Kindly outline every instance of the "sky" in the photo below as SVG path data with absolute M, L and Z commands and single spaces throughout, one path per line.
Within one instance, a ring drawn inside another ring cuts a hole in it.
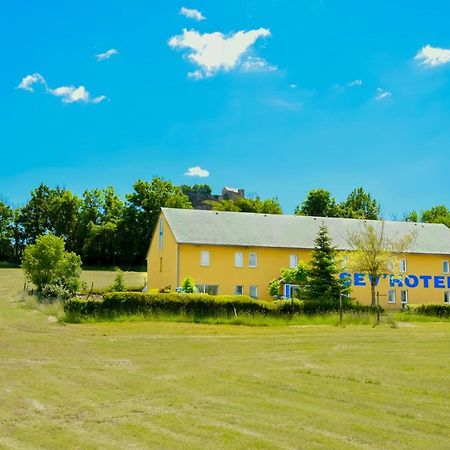
M 217 194 L 223 186 L 243 187 L 248 194 L 279 199 L 285 213 L 291 213 L 311 189 L 325 188 L 341 202 L 353 188 L 362 186 L 380 202 L 385 219 L 401 219 L 408 210 L 424 210 L 441 203 L 449 206 L 450 188 L 450 2 L 446 0 L 276 0 L 114 1 L 26 1 L 1 3 L 0 14 L 0 197 L 14 206 L 22 205 L 39 183 L 65 187 L 80 195 L 86 189 L 114 186 L 121 195 L 131 192 L 134 181 L 159 176 L 178 184 L 209 183 Z

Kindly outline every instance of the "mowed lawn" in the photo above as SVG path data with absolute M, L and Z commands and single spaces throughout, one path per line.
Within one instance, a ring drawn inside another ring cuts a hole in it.
M 368 448 L 441 449 L 450 447 L 450 323 L 400 323 L 398 328 L 362 326 L 251 327 L 152 322 L 82 324 L 58 324 L 51 316 L 26 307 L 22 293 L 23 279 L 18 269 L 0 269 L 0 448 L 105 449 L 152 448 L 221 449 Z M 108 286 L 115 274 L 88 272 L 83 275 L 87 281 L 94 277 Z M 146 274 L 126 274 L 126 279 L 142 277 Z

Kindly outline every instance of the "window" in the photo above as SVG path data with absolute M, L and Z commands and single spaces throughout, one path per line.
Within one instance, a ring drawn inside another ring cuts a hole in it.
M 347 268 L 348 260 L 348 256 L 343 256 L 342 261 L 342 268 L 345 269 Z
M 394 270 L 394 265 L 392 260 L 390 258 L 387 263 L 387 267 L 390 273 L 392 273 Z
M 200 293 L 205 293 L 211 295 L 218 295 L 219 287 L 218 285 L 198 284 L 196 286 Z
M 243 267 L 243 253 L 241 252 L 235 252 L 235 267 Z
M 449 274 L 449 262 L 448 260 L 444 260 L 443 263 L 443 273 L 445 274 Z
M 239 285 L 235 286 L 235 295 L 243 295 L 244 287 L 242 285 Z
M 208 250 L 203 250 L 205 251 L 201 251 L 200 256 L 200 265 L 203 266 L 209 266 L 210 264 L 210 254 Z
M 407 264 L 406 259 L 402 259 L 400 262 L 400 272 L 405 273 L 407 270 Z
M 291 254 L 289 258 L 289 268 L 297 268 L 298 264 L 298 255 L 296 254 Z
M 249 253 L 249 267 L 257 267 L 257 254 L 255 253 Z
M 159 222 L 159 249 L 161 250 L 163 247 L 163 222 L 162 217 Z
M 449 304 L 450 302 L 450 291 L 445 291 L 444 294 L 444 303 L 445 303 Z
M 403 304 L 407 304 L 408 302 L 408 291 L 406 290 L 401 290 L 401 303 Z
M 388 291 L 388 303 L 395 303 L 396 301 L 396 291 L 393 289 L 392 289 Z
M 258 290 L 257 286 L 250 286 L 249 290 L 249 294 L 251 298 L 257 299 L 258 297 Z

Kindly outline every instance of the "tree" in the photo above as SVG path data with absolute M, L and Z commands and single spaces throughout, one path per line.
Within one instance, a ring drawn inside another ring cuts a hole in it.
M 218 201 L 208 201 L 207 203 L 211 205 L 214 211 L 223 211 L 246 212 L 269 214 L 282 214 L 282 210 L 277 198 L 262 200 L 260 197 L 250 198 L 237 197 L 233 199 L 225 199 Z
M 35 244 L 30 244 L 25 248 L 22 263 L 22 267 L 25 273 L 26 278 L 35 285 L 38 293 L 44 297 L 51 296 L 59 296 L 66 298 L 75 295 L 81 286 L 80 278 L 81 270 L 81 258 L 74 253 L 65 251 L 65 245 L 63 239 L 51 234 L 47 234 L 37 238 Z
M 0 261 L 7 260 L 11 259 L 14 251 L 13 246 L 14 220 L 14 210 L 0 200 Z
M 347 241 L 352 251 L 348 255 L 348 260 L 347 267 L 352 271 L 358 273 L 364 273 L 368 274 L 371 286 L 371 300 L 372 306 L 376 306 L 376 287 L 382 275 L 392 272 L 392 266 L 396 261 L 411 246 L 415 239 L 415 233 L 407 233 L 401 238 L 397 240 L 386 234 L 384 222 L 380 221 L 376 229 L 372 224 L 361 223 L 361 228 L 359 232 L 349 233 L 347 237 Z
M 295 215 L 300 215 L 320 217 L 339 217 L 340 213 L 339 208 L 335 200 L 331 195 L 329 191 L 322 189 L 310 190 L 306 200 L 302 204 L 297 206 L 295 210 Z
M 342 213 L 342 217 L 375 220 L 379 220 L 380 212 L 380 207 L 376 200 L 372 198 L 370 194 L 365 192 L 363 188 L 360 187 L 355 189 L 349 194 L 347 198 L 340 206 Z
M 422 214 L 422 222 L 429 223 L 442 223 L 449 227 L 450 227 L 450 210 L 444 205 L 440 205 L 433 207 L 429 210 L 424 211 Z
M 278 297 L 280 294 L 281 283 L 294 285 L 298 286 L 300 291 L 300 295 L 304 294 L 307 285 L 308 279 L 309 269 L 307 263 L 300 262 L 296 268 L 285 268 L 281 269 L 279 278 L 272 280 L 269 284 L 269 294 L 273 297 Z
M 187 293 L 193 293 L 198 292 L 198 291 L 196 287 L 194 279 L 190 276 L 188 276 L 184 278 L 182 282 L 182 292 Z
M 206 184 L 196 184 L 192 186 L 184 185 L 180 186 L 181 191 L 188 197 L 190 201 L 194 208 L 201 208 L 206 200 L 210 200 L 212 196 L 212 190 L 210 186 Z
M 154 230 L 162 207 L 191 209 L 192 206 L 187 196 L 183 193 L 179 187 L 174 186 L 171 182 L 156 177 L 150 182 L 139 180 L 134 184 L 134 192 L 126 196 L 128 203 L 127 207 L 134 211 L 128 213 L 130 219 L 134 219 L 135 223 L 131 224 L 135 238 L 134 244 L 138 259 L 141 263 L 144 260 L 149 243 Z
M 333 245 L 326 226 L 322 224 L 319 228 L 318 234 L 315 240 L 314 248 L 310 265 L 307 291 L 308 295 L 311 299 L 325 300 L 338 300 L 343 289 L 342 282 L 338 278 L 339 269 L 337 259 L 337 250 Z

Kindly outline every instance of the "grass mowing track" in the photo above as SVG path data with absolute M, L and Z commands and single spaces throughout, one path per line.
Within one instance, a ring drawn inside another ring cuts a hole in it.
M 297 326 L 255 327 L 156 322 L 59 324 L 51 316 L 27 307 L 22 295 L 23 277 L 18 269 L 0 269 L 0 448 L 115 448 L 243 448 L 420 448 L 433 449 L 450 448 L 450 323 L 424 322 L 399 323 L 397 328 L 353 325 L 342 328 L 334 326 Z M 84 272 L 84 278 L 106 286 L 112 282 L 115 273 Z M 124 279 L 131 284 L 139 284 L 145 273 L 127 273 Z

